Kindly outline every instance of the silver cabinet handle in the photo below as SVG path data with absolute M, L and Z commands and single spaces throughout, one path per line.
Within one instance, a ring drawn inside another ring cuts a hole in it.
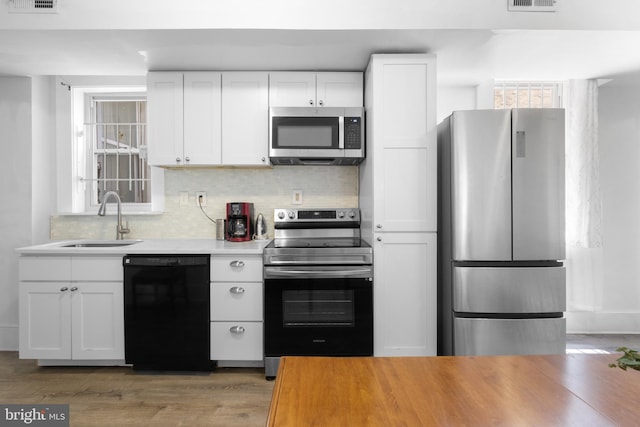
M 321 106 L 323 106 L 323 100 L 319 100 L 318 104 Z
M 309 105 L 313 105 L 314 103 L 313 99 L 310 99 L 309 101 Z
M 78 290 L 78 287 L 74 287 L 76 286 L 72 287 L 71 290 L 70 288 L 71 292 L 74 292 Z
M 241 287 L 235 286 L 229 289 L 230 293 L 235 294 L 243 294 L 245 291 L 245 289 Z
M 65 292 L 69 290 L 69 288 L 67 287 L 62 287 L 61 289 L 60 287 L 60 292 Z
M 243 261 L 239 260 L 235 260 L 235 261 L 230 262 L 230 266 L 233 267 L 237 268 L 241 268 L 245 266 L 245 264 Z
M 380 242 L 382 241 L 382 238 L 381 237 L 377 237 L 377 241 Z
M 185 157 L 185 161 L 188 162 L 190 162 L 190 158 L 189 157 Z
M 241 334 L 245 332 L 245 328 L 241 326 L 233 326 L 230 328 L 230 332 L 234 334 Z
M 376 227 L 378 229 L 382 229 L 383 228 L 382 224 L 377 224 Z
M 180 157 L 176 157 L 176 162 L 179 163 L 181 162 L 181 158 Z

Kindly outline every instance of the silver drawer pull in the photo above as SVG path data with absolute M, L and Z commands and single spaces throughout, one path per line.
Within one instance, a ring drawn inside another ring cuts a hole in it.
M 73 293 L 74 292 L 78 290 L 78 287 L 75 287 L 75 286 L 70 289 Z
M 231 288 L 230 289 L 230 293 L 235 294 L 243 294 L 245 291 L 245 289 L 241 287 L 235 286 Z
M 242 326 L 233 326 L 230 328 L 230 332 L 234 334 L 241 334 L 245 332 L 245 328 Z
M 62 287 L 60 290 L 60 292 L 65 292 L 69 290 L 69 288 L 67 287 Z
M 230 262 L 230 266 L 234 268 L 241 268 L 245 266 L 245 264 L 243 261 L 239 260 L 235 260 L 235 261 Z

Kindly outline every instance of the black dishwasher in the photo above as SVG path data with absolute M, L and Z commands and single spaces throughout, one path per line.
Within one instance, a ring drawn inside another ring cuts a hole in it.
M 128 255 L 123 258 L 124 276 L 125 360 L 137 370 L 192 371 L 209 371 L 212 367 L 210 356 L 210 255 Z

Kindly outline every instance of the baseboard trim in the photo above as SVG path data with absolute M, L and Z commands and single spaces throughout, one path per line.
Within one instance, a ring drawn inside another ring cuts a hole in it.
M 596 333 L 619 334 L 640 334 L 640 313 L 624 313 L 602 312 L 566 312 L 567 328 L 567 333 Z
M 18 351 L 19 345 L 19 331 L 18 326 L 0 326 L 0 351 Z

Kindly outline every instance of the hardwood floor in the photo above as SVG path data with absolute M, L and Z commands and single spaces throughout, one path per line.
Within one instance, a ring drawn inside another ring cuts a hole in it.
M 202 426 L 264 426 L 267 419 L 274 382 L 265 380 L 263 369 L 220 368 L 209 374 L 184 375 L 174 374 L 141 374 L 127 367 L 38 367 L 34 360 L 19 360 L 16 352 L 0 352 L 0 404 L 70 404 L 71 426 Z M 582 352 L 615 352 L 615 348 L 624 345 L 640 349 L 640 335 L 590 335 L 576 334 L 567 336 L 567 350 Z
M 38 367 L 34 360 L 19 360 L 16 352 L 0 352 L 0 403 L 7 404 L 70 404 L 70 426 L 265 426 L 274 382 L 265 380 L 263 369 L 221 368 L 209 374 L 142 374 L 125 367 Z

